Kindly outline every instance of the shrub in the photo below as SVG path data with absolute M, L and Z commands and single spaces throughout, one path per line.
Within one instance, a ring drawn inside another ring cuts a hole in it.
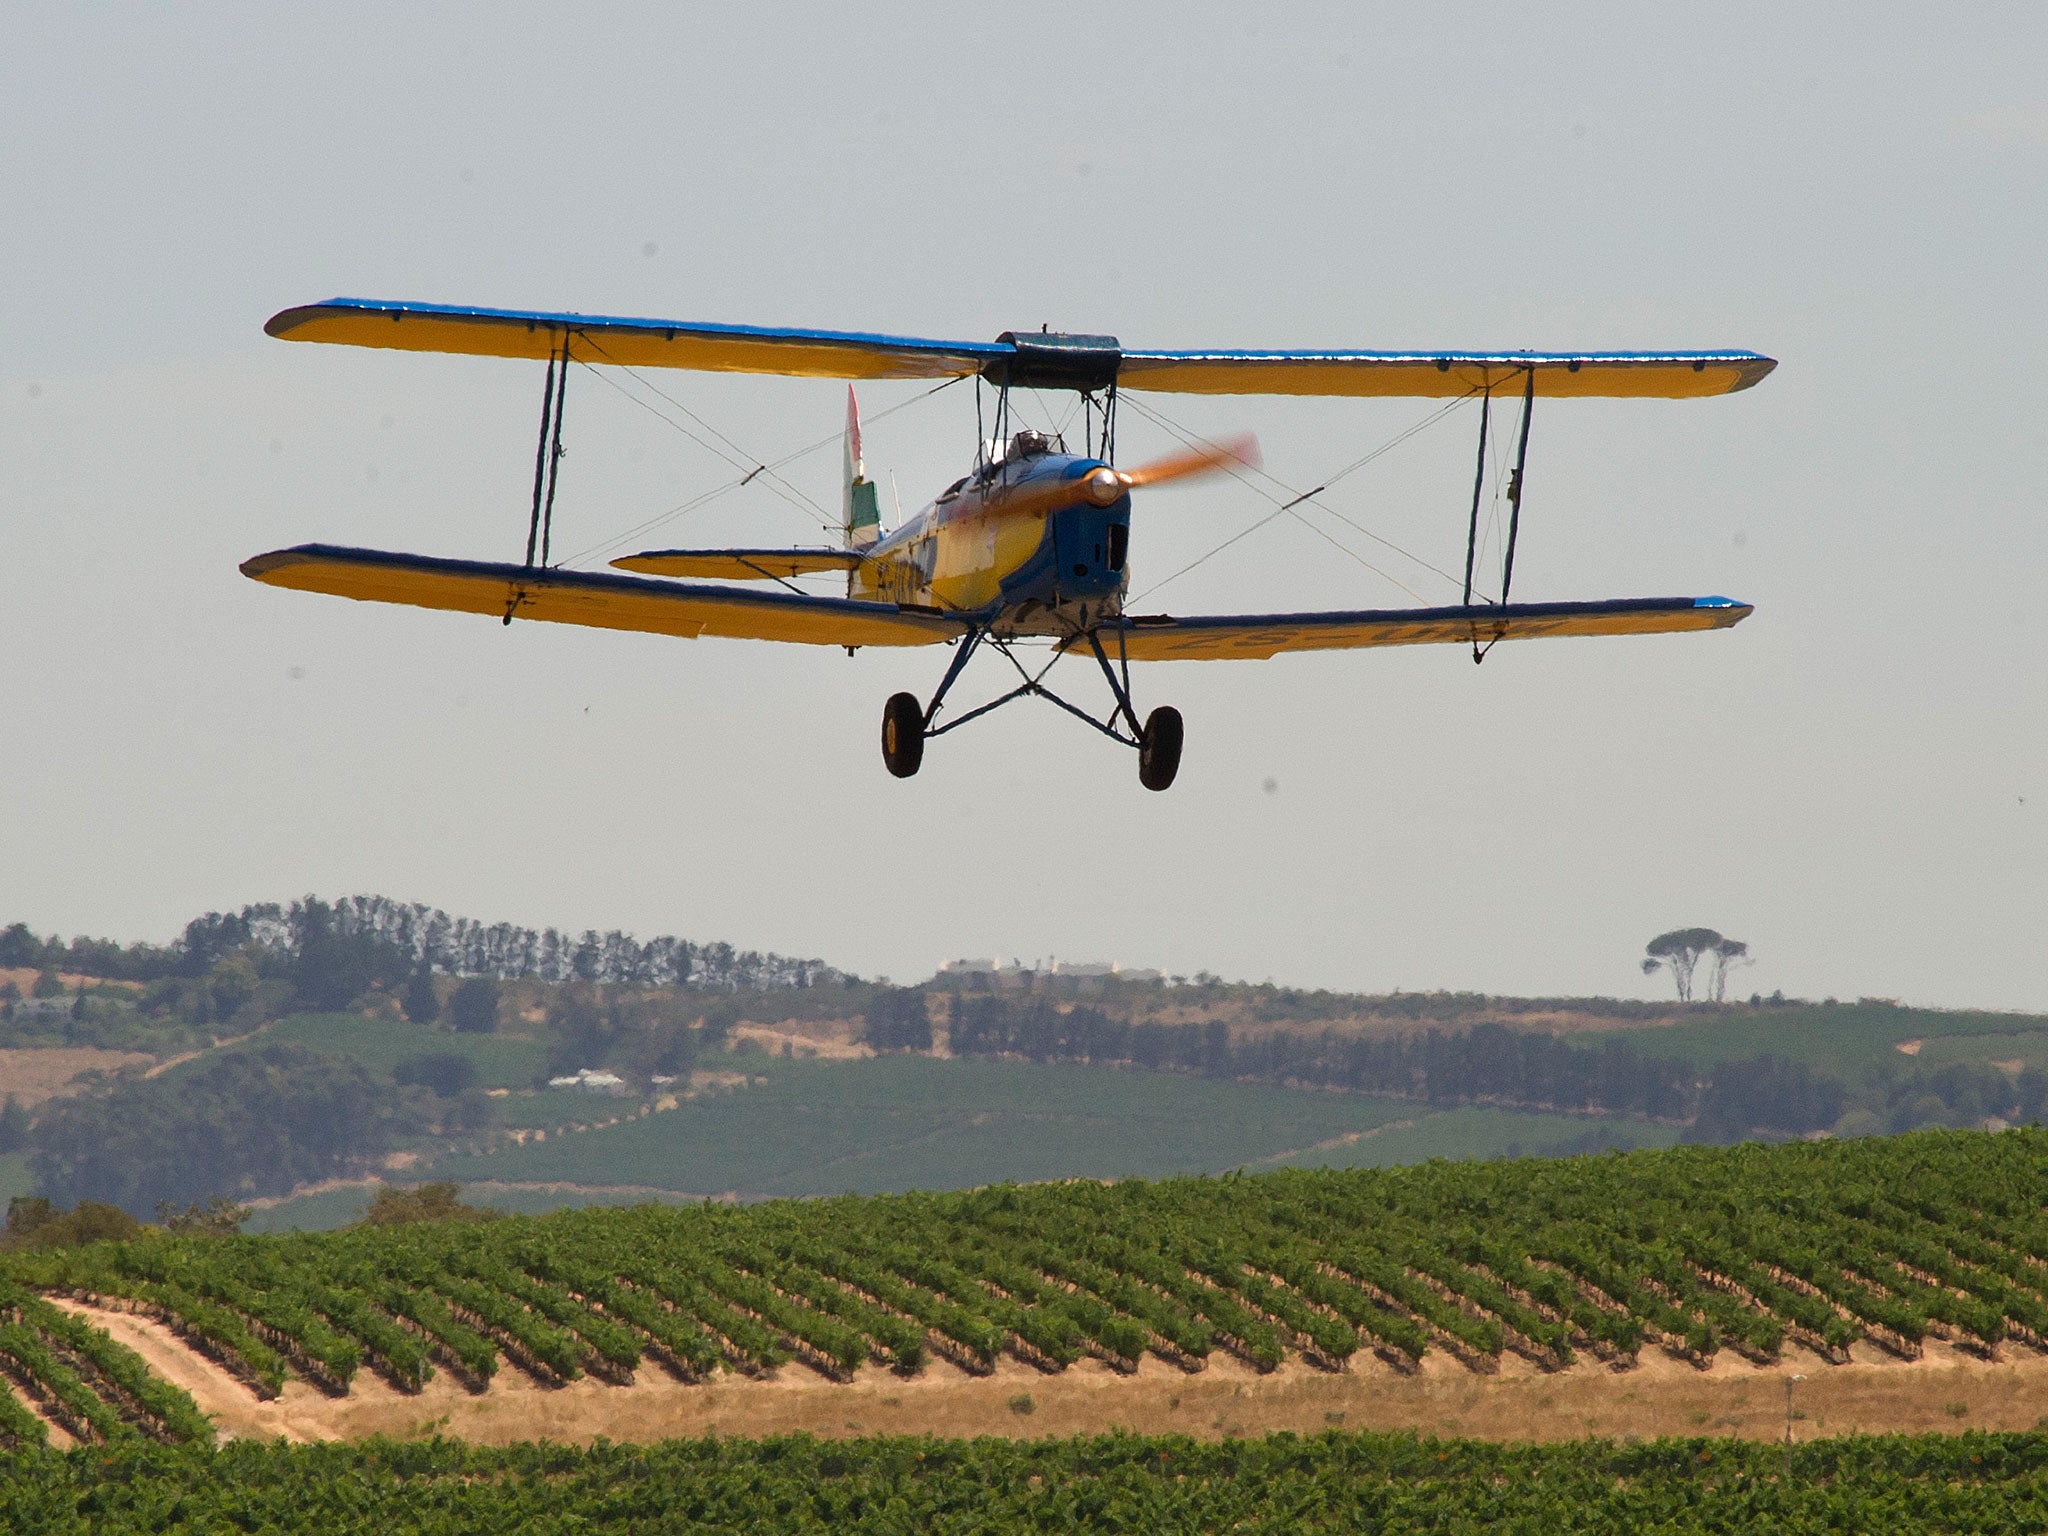
M 473 1033 L 489 1033 L 494 1031 L 498 1022 L 499 990 L 496 981 L 483 977 L 472 977 L 462 982 L 449 1000 L 447 1011 L 451 1022 L 458 1032 Z

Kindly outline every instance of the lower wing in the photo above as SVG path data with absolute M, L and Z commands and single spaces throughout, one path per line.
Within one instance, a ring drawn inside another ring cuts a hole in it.
M 628 576 L 468 561 L 318 545 L 305 545 L 255 556 L 240 567 L 245 575 L 270 585 L 394 604 L 692 638 L 707 636 L 841 646 L 918 645 L 947 641 L 966 633 L 969 626 L 944 614 L 890 604 L 785 592 L 698 585 Z
M 1490 643 L 1496 640 L 1559 636 L 1656 634 L 1727 628 L 1749 616 L 1753 607 L 1722 596 L 1496 605 L 1395 610 L 1203 617 L 1132 616 L 1098 630 L 1106 648 L 1118 648 L 1131 660 L 1265 659 L 1281 652 L 1432 643 Z

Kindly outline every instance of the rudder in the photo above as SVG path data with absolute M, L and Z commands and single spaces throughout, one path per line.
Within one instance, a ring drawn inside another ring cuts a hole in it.
M 880 539 L 880 529 L 876 486 L 865 477 L 857 402 L 853 388 L 849 384 L 844 452 L 843 527 L 846 547 L 856 551 L 868 549 Z M 849 594 L 853 587 L 854 573 L 849 571 Z

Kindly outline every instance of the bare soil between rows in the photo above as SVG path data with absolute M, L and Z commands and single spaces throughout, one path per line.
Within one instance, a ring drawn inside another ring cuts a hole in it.
M 680 1382 L 649 1362 L 629 1387 L 585 1379 L 551 1389 L 505 1365 L 487 1391 L 473 1394 L 441 1371 L 416 1394 L 402 1393 L 364 1369 L 346 1397 L 332 1398 L 297 1380 L 267 1402 L 153 1319 L 62 1301 L 139 1352 L 152 1369 L 190 1393 L 226 1437 L 320 1440 L 444 1434 L 480 1443 L 633 1441 L 708 1435 L 755 1436 L 804 1431 L 827 1438 L 882 1433 L 1026 1438 L 1100 1432 L 1183 1433 L 1206 1439 L 1342 1429 L 1398 1430 L 1512 1441 L 1703 1435 L 1782 1440 L 1786 1432 L 1786 1382 L 1793 1382 L 1793 1434 L 1801 1440 L 1842 1433 L 2033 1429 L 2048 1421 L 2048 1354 L 2007 1346 L 2001 1359 L 1987 1362 L 1930 1340 L 1923 1359 L 1906 1363 L 1860 1343 L 1843 1366 L 1791 1346 L 1776 1365 L 1760 1366 L 1725 1354 L 1704 1370 L 1645 1348 L 1636 1366 L 1619 1371 L 1589 1359 L 1553 1373 L 1508 1356 L 1496 1374 L 1478 1374 L 1435 1351 L 1410 1375 L 1363 1356 L 1336 1373 L 1291 1360 L 1268 1374 L 1221 1356 L 1194 1374 L 1149 1358 L 1130 1376 L 1089 1360 L 1053 1376 L 1008 1360 L 981 1378 L 936 1359 L 915 1377 L 868 1366 L 850 1383 L 832 1383 L 797 1365 L 760 1380 L 727 1374 L 696 1384 Z

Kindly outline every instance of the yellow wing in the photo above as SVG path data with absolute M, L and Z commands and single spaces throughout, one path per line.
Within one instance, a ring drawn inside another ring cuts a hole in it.
M 854 379 L 946 379 L 978 374 L 1019 386 L 1096 389 L 1115 381 L 1121 389 L 1216 394 L 1457 397 L 1480 391 L 1520 392 L 1533 374 L 1536 394 L 1548 397 L 1686 398 L 1730 393 L 1753 386 L 1776 366 L 1771 358 L 1745 350 L 1582 352 L 1326 349 L 1281 351 L 1122 349 L 1114 337 L 1007 332 L 989 343 L 872 333 L 663 320 L 337 297 L 280 311 L 266 323 L 267 334 L 286 340 L 543 360 L 559 356 L 566 342 L 574 359 L 594 363 Z
M 266 584 L 366 600 L 480 614 L 694 638 L 706 636 L 852 647 L 924 645 L 952 639 L 966 632 L 967 625 L 943 614 L 882 603 L 772 591 L 694 585 L 619 575 L 554 570 L 317 545 L 306 545 L 256 556 L 240 566 L 244 574 Z
M 1495 640 L 1564 636 L 1655 634 L 1726 628 L 1751 614 L 1752 606 L 1721 597 L 1648 599 L 1253 616 L 1137 617 L 1125 618 L 1121 635 L 1106 625 L 1100 635 L 1107 651 L 1135 661 L 1263 659 L 1282 652 L 1433 643 L 1489 643 Z M 1067 641 L 1069 650 L 1084 642 Z
M 859 551 L 828 548 L 782 548 L 774 549 L 684 550 L 650 551 L 615 559 L 609 563 L 619 569 L 651 575 L 739 580 L 768 580 L 858 568 L 864 557 Z
M 1275 394 L 1324 396 L 1459 397 L 1489 389 L 1501 396 L 1520 394 L 1533 373 L 1536 394 L 1543 397 L 1691 398 L 1732 393 L 1754 385 L 1776 367 L 1775 360 L 1747 350 L 1598 353 L 1329 351 L 1325 352 L 1125 352 L 1117 379 L 1120 389 L 1207 394 Z
M 558 354 L 567 336 L 575 359 L 595 363 L 854 379 L 914 378 L 939 379 L 975 374 L 989 358 L 1007 358 L 1016 350 L 1008 344 L 934 340 L 867 333 L 718 324 L 338 298 L 280 311 L 265 324 L 267 334 L 280 339 L 395 349 L 545 360 Z

